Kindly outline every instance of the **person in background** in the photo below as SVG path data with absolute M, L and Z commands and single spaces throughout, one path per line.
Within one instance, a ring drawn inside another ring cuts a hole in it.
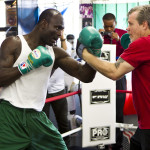
M 50 116 L 50 104 L 52 108 L 57 122 L 58 129 L 61 134 L 66 132 L 70 131 L 70 128 L 68 116 L 68 106 L 67 99 L 65 98 L 63 98 L 52 102 L 46 103 L 44 107 L 43 106 L 43 110 L 46 114 L 49 119 L 51 119 Z M 49 98 L 65 94 L 66 92 L 65 87 L 64 72 L 61 68 L 57 68 L 50 78 L 49 77 L 47 93 L 47 98 Z M 56 44 L 57 46 L 62 48 L 69 53 L 68 51 L 71 51 L 71 47 L 70 43 L 67 42 L 64 33 L 64 31 L 62 31 L 62 33 Z M 66 144 L 68 149 L 69 149 L 70 145 L 70 136 L 66 136 L 68 137 L 64 137 L 64 140 Z
M 0 94 L 0 150 L 8 149 L 15 150 L 23 149 L 46 150 L 67 150 L 66 145 L 59 131 L 47 117 L 45 113 L 42 110 L 44 106 L 47 92 L 48 82 L 50 75 L 59 67 L 64 71 L 78 79 L 86 83 L 92 82 L 95 76 L 96 71 L 86 63 L 85 64 L 81 64 L 75 60 L 70 57 L 65 50 L 54 45 L 61 35 L 63 29 L 64 31 L 64 21 L 63 17 L 59 11 L 55 9 L 46 9 L 40 14 L 38 22 L 32 31 L 28 34 L 24 35 L 12 36 L 5 39 L 2 43 L 0 50 L 0 87 L 2 87 Z
M 67 40 L 71 45 L 72 46 L 71 49 L 72 50 L 71 54 L 70 54 L 72 58 L 77 59 L 76 49 L 75 51 L 76 47 L 75 49 L 75 36 L 72 34 L 68 34 L 66 37 Z
M 71 96 L 67 97 L 69 111 L 69 115 L 68 115 L 70 122 L 71 129 L 74 129 L 78 127 L 76 122 L 75 120 L 77 116 L 76 113 L 77 113 L 76 111 L 77 107 L 76 109 L 76 103 L 78 99 L 77 99 L 76 95 Z M 72 92 L 80 90 L 81 86 L 81 85 L 80 81 L 71 76 L 66 73 L 65 74 L 65 81 L 67 89 L 67 92 Z M 76 53 L 76 51 L 75 44 L 76 46 L 75 40 L 75 36 L 72 34 L 68 34 L 66 37 L 68 42 L 71 44 L 72 48 L 71 48 L 72 50 L 70 54 L 73 59 L 79 60 L 79 58 Z M 79 101 L 81 99 L 80 94 L 78 94 Z M 75 134 L 74 135 L 75 137 Z
M 66 37 L 67 41 L 72 45 L 72 48 L 70 49 L 75 50 L 74 44 L 75 40 L 74 42 L 75 38 L 76 37 L 72 34 L 68 34 Z
M 116 28 L 116 23 L 117 25 L 116 18 L 112 13 L 106 13 L 103 17 L 103 23 L 104 29 L 99 29 L 99 31 L 103 37 L 104 39 L 104 44 L 115 44 L 116 46 L 116 59 L 118 59 L 121 54 L 122 54 L 124 50 L 121 44 L 120 40 L 123 34 L 128 33 L 125 30 Z M 118 123 L 122 123 L 124 122 L 123 111 L 126 95 L 125 93 L 116 93 L 116 122 Z M 122 146 L 123 137 L 123 133 L 118 127 L 116 130 L 116 144 L 111 145 L 112 149 L 113 150 L 117 150 L 121 148 Z M 126 78 L 124 75 L 122 78 L 116 81 L 116 90 L 126 90 L 127 87 L 126 82 Z

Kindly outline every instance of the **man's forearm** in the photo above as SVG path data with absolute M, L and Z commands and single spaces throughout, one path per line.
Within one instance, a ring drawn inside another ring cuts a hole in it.
M 20 78 L 21 74 L 18 69 L 18 67 L 13 67 L 15 68 L 1 68 L 0 71 L 0 87 L 4 87 L 9 85 L 15 81 L 19 78 Z
M 116 70 L 117 68 L 115 67 L 115 63 L 111 63 L 107 61 L 102 60 L 99 58 L 92 55 L 85 49 L 83 52 L 83 58 L 89 65 L 102 74 L 107 77 L 113 80 L 116 80 L 117 78 L 116 74 Z

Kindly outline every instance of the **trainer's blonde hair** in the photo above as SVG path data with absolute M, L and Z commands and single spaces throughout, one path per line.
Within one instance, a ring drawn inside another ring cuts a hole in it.
M 130 17 L 128 16 L 134 12 L 138 12 L 137 18 L 136 19 L 140 25 L 145 21 L 149 22 L 148 23 L 149 28 L 150 30 L 150 5 L 144 5 L 140 6 L 137 6 L 133 8 L 128 12 L 127 16 Z

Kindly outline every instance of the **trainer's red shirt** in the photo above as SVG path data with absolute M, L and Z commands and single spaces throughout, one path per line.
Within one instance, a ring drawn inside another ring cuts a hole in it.
M 122 46 L 121 45 L 120 40 L 118 41 L 117 42 L 114 38 L 113 40 L 109 37 L 111 36 L 105 35 L 104 38 L 104 44 L 115 44 L 116 46 L 116 57 L 118 57 L 122 54 L 124 50 Z M 123 34 L 127 33 L 127 31 L 121 29 L 115 28 L 114 32 L 116 32 L 119 36 L 119 38 L 121 38 Z
M 120 57 L 130 64 L 135 68 L 132 72 L 132 91 L 133 101 L 136 111 L 137 111 L 139 128 L 142 129 L 150 129 L 150 35 L 147 37 L 143 37 L 138 39 L 130 44 L 129 46 Z

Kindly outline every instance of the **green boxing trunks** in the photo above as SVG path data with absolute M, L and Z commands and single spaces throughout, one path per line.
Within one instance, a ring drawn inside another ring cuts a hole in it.
M 2 100 L 0 104 L 0 150 L 67 150 L 65 143 L 58 130 L 47 117 L 45 113 L 41 111 L 42 112 L 38 112 L 32 109 L 24 109 L 15 107 L 8 102 L 3 100 Z

